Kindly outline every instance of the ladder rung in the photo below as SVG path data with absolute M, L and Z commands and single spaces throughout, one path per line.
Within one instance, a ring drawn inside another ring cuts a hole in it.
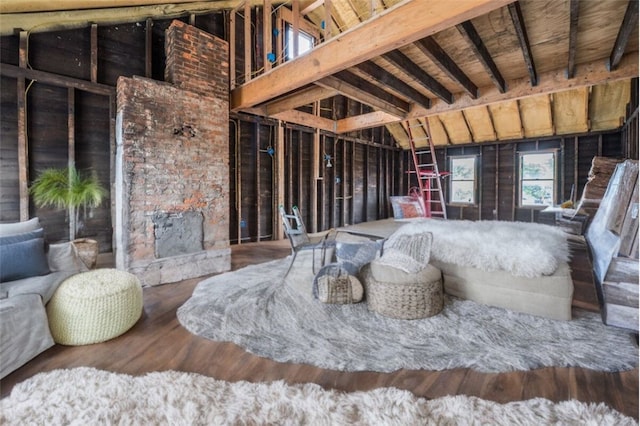
M 418 168 L 419 167 L 434 166 L 436 164 L 434 163 L 421 163 L 423 164 L 418 164 Z
M 427 140 L 430 138 L 428 137 L 414 137 L 413 136 L 412 141 L 416 141 Z
M 416 151 L 415 155 L 416 154 L 417 155 L 428 154 L 432 152 L 430 150 L 426 150 L 424 151 Z

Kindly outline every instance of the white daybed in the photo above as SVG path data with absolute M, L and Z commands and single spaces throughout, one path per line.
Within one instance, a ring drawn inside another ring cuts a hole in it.
M 409 221 L 398 221 L 393 218 L 354 225 L 339 229 L 344 232 L 387 238 L 396 232 L 411 233 L 429 231 L 434 235 L 430 258 L 431 263 L 442 271 L 445 292 L 454 296 L 516 311 L 558 320 L 570 320 L 573 291 L 573 283 L 568 262 L 569 257 L 566 237 L 561 229 L 534 223 L 490 221 L 469 221 L 426 219 L 413 219 Z

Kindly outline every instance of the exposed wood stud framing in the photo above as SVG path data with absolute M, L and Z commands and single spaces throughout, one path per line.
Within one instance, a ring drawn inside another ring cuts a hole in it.
M 637 30 L 638 20 L 638 0 L 629 0 L 628 5 L 613 48 L 609 59 L 607 62 L 607 69 L 612 70 L 616 69 L 623 55 L 630 37 L 635 28 Z
M 292 25 L 293 29 L 293 47 L 292 45 L 293 53 L 293 57 L 296 58 L 299 56 L 299 21 L 300 17 L 299 0 L 292 0 L 292 9 L 293 21 Z
M 251 8 L 251 4 L 249 1 L 245 1 L 244 6 L 244 17 L 243 21 L 244 27 L 244 36 L 243 40 L 244 48 L 244 82 L 246 83 L 252 79 L 252 46 L 253 46 L 251 29 L 252 23 L 251 14 L 252 16 Z
M 145 77 L 151 78 L 153 73 L 153 41 L 153 21 L 151 18 L 147 18 L 145 24 Z
M 525 24 L 520 5 L 520 4 L 517 0 L 516 2 L 509 4 L 508 7 L 514 27 L 516 31 L 526 66 L 528 70 L 532 86 L 537 86 L 537 76 L 534 61 L 529 42 Z
M 394 50 L 381 56 L 386 59 L 411 76 L 424 87 L 450 105 L 453 101 L 453 96 L 451 92 L 412 61 L 405 55 L 398 50 Z
M 190 13 L 189 16 L 189 25 L 194 26 L 196 26 L 196 15 L 194 13 Z
M 90 81 L 96 83 L 98 79 L 98 25 L 92 23 L 90 33 L 90 45 L 91 43 L 90 52 Z
M 466 21 L 456 26 L 462 36 L 467 40 L 479 61 L 480 61 L 489 75 L 489 76 L 501 93 L 506 93 L 506 86 L 505 81 L 479 35 L 476 30 L 471 21 Z
M 285 200 L 285 136 L 283 123 L 277 120 L 276 125 L 275 157 L 277 173 L 274 178 L 276 179 L 276 193 L 274 197 L 273 212 L 278 212 L 279 206 L 284 206 Z M 273 213 L 274 229 L 274 239 L 279 240 L 283 239 L 282 225 L 282 219 L 280 214 Z
M 575 72 L 575 58 L 577 47 L 578 22 L 579 18 L 579 0 L 570 0 L 569 42 L 568 51 L 568 63 L 566 73 L 567 78 L 570 79 L 574 78 Z
M 255 167 L 255 206 L 256 240 L 260 242 L 262 237 L 261 220 L 261 207 L 262 203 L 261 196 L 261 159 L 262 155 L 261 148 L 261 139 L 260 124 L 256 121 L 254 124 L 254 136 L 255 146 L 254 157 L 256 162 Z
M 69 168 L 69 173 L 71 173 L 71 168 L 75 166 L 75 88 L 67 88 L 67 109 L 68 151 L 67 158 L 68 156 L 67 164 Z M 69 234 L 70 242 L 75 236 L 75 232 L 76 224 L 75 215 L 72 208 L 69 208 L 68 212 L 69 222 Z M 93 48 L 94 44 L 93 42 L 94 24 L 92 27 L 92 63 L 91 65 L 93 74 Z
M 229 57 L 230 61 L 229 65 L 230 81 L 230 90 L 232 90 L 237 86 L 236 67 L 236 25 L 236 17 L 237 9 L 232 9 L 229 14 Z
M 478 95 L 478 88 L 455 63 L 432 37 L 428 37 L 416 42 L 415 45 L 436 65 L 450 78 L 458 83 L 462 88 L 472 99 L 476 99 Z
M 324 27 L 323 32 L 324 36 L 324 40 L 328 40 L 332 35 L 332 22 L 333 20 L 331 12 L 331 0 L 324 0 Z
M 17 79 L 17 122 L 18 126 L 17 130 L 18 146 L 17 150 L 18 160 L 19 196 L 20 221 L 25 221 L 29 219 L 28 165 L 29 165 L 28 156 L 27 121 L 26 101 L 27 97 L 25 75 L 16 75 Z M 28 65 L 28 40 L 29 34 L 25 31 L 20 31 L 19 36 L 19 67 L 24 70 Z M 3 76 L 7 66 L 3 64 L 1 69 Z
M 263 0 L 263 61 L 264 71 L 267 72 L 272 69 L 272 63 L 267 56 L 272 52 L 272 21 L 271 17 L 272 11 L 272 5 L 271 0 Z
M 41 83 L 45 83 L 66 88 L 71 87 L 100 95 L 109 96 L 115 95 L 115 88 L 108 85 L 97 83 L 92 83 L 88 81 L 64 76 L 56 74 L 25 68 L 3 63 L 0 69 L 0 75 L 19 79 L 24 78 L 37 81 Z

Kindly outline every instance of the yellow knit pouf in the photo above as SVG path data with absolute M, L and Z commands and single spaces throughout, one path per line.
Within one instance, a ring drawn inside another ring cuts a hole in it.
M 47 306 L 49 325 L 55 342 L 66 345 L 82 345 L 102 342 L 118 336 L 130 329 L 141 316 L 143 304 L 142 289 L 138 278 L 134 275 L 127 272 L 114 269 L 99 269 L 77 274 L 65 280 L 58 288 Z

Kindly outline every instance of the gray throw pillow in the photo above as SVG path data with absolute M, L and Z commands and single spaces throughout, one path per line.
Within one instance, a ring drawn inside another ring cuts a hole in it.
M 36 238 L 34 239 L 0 246 L 0 282 L 5 282 L 47 274 L 50 272 L 46 256 L 44 250 L 44 238 Z
M 39 219 L 36 217 L 29 220 L 21 222 L 9 223 L 4 223 L 0 224 L 0 236 L 6 236 L 18 234 L 33 231 L 40 228 Z
M 44 238 L 44 231 L 42 227 L 33 231 L 16 234 L 5 236 L 0 236 L 0 246 L 26 241 L 37 238 Z

